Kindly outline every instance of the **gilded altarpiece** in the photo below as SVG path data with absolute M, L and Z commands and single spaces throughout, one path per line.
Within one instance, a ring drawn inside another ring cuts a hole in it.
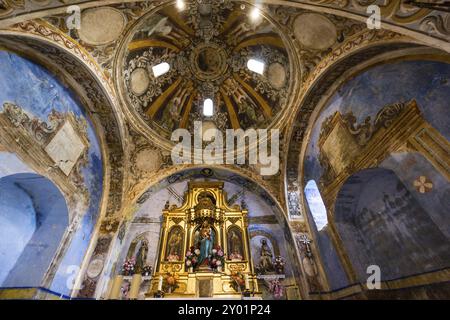
M 248 211 L 241 209 L 239 205 L 229 206 L 226 199 L 226 193 L 223 188 L 223 182 L 204 181 L 206 182 L 190 182 L 184 198 L 184 204 L 179 207 L 167 205 L 163 212 L 163 219 L 159 247 L 159 255 L 151 285 L 146 297 L 152 297 L 159 292 L 164 291 L 164 297 L 184 297 L 239 298 L 244 294 L 255 296 L 260 296 L 250 253 L 248 229 Z M 176 278 L 176 284 L 168 290 L 166 281 L 168 276 Z M 194 259 L 187 263 L 189 253 L 193 253 Z M 237 276 L 243 280 L 240 287 L 236 280 Z M 217 256 L 223 254 L 222 259 Z

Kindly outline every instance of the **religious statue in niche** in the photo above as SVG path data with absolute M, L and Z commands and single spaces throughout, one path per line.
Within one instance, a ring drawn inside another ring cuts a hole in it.
M 261 241 L 260 256 L 259 265 L 258 263 L 257 269 L 260 274 L 264 274 L 264 273 L 273 271 L 274 269 L 273 262 L 273 254 L 271 249 L 266 239 L 262 239 Z
M 209 224 L 208 220 L 204 220 L 199 229 L 196 231 L 194 236 L 195 246 L 200 249 L 200 255 L 198 261 L 198 265 L 208 264 L 208 259 L 211 257 L 213 248 L 214 248 L 215 233 L 213 229 Z
M 167 206 L 163 211 L 163 218 L 162 234 L 158 261 L 146 296 L 160 297 L 163 290 L 165 294 L 174 297 L 198 297 L 204 294 L 209 297 L 222 297 L 227 296 L 240 297 L 243 293 L 231 289 L 232 276 L 237 272 L 242 275 L 243 282 L 255 295 L 259 295 L 258 282 L 252 268 L 247 225 L 247 219 L 248 211 L 237 206 L 229 206 L 227 200 L 223 182 L 209 181 L 190 181 L 188 185 L 188 190 L 185 194 L 183 203 L 180 207 Z M 178 281 L 179 287 L 169 293 L 164 287 L 164 278 L 167 273 L 179 276 Z M 175 254 L 178 250 L 178 242 L 182 239 L 181 260 L 168 261 L 167 257 L 170 253 Z M 232 261 L 228 258 L 231 252 L 241 255 L 243 260 Z M 179 238 L 175 228 L 179 228 L 181 236 Z
M 178 227 L 173 227 L 169 234 L 167 245 L 167 252 L 166 259 L 169 261 L 181 261 L 182 254 L 183 240 L 183 231 Z
M 233 227 L 229 229 L 228 236 L 228 242 L 229 258 L 232 260 L 241 260 L 243 259 L 243 255 L 242 236 L 240 230 L 237 228 L 233 228 Z
M 138 273 L 143 271 L 145 266 L 146 266 L 146 262 L 148 250 L 148 244 L 147 240 L 143 240 L 139 249 L 136 256 L 135 272 L 137 272 Z

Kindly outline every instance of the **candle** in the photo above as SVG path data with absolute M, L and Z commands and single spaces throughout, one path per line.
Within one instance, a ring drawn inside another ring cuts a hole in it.
M 249 277 L 247 273 L 245 276 L 245 289 L 248 290 L 250 289 L 249 281 Z
M 161 275 L 160 274 L 158 286 L 158 291 L 162 291 L 163 280 L 163 276 Z

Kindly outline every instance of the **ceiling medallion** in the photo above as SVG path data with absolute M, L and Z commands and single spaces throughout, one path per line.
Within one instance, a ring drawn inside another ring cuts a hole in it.
M 219 45 L 215 43 L 211 42 L 203 42 L 196 46 L 192 51 L 190 57 L 191 64 L 190 65 L 193 73 L 195 77 L 199 80 L 204 81 L 208 81 L 215 80 L 224 75 L 228 68 L 228 64 L 227 59 L 228 56 L 226 50 Z

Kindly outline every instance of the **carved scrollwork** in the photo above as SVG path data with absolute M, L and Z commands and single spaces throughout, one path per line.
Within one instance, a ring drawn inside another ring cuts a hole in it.
M 23 0 L 2 0 L 4 1 L 0 2 L 0 18 L 8 15 L 14 11 L 16 9 L 20 8 L 24 8 L 25 4 L 25 1 Z
M 382 19 L 417 31 L 422 31 L 434 36 L 448 40 L 450 37 L 450 23 L 449 25 L 450 14 L 445 12 L 448 8 L 437 3 L 422 1 L 416 4 L 412 3 L 407 3 L 407 1 L 391 0 L 384 1 L 381 5 L 379 1 L 373 0 L 364 1 L 360 0 L 309 0 L 308 2 L 318 5 L 324 5 L 330 7 L 336 7 L 339 9 L 343 9 L 366 15 L 367 15 L 367 8 L 371 5 L 378 5 L 381 10 L 381 15 Z
M 48 117 L 49 123 L 44 122 L 37 118 L 33 118 L 28 115 L 22 108 L 14 104 L 10 103 L 4 103 L 3 107 L 4 107 L 3 112 L 8 118 L 14 126 L 18 127 L 21 126 L 31 134 L 40 144 L 44 144 L 48 142 L 50 138 L 55 131 L 64 121 L 64 115 L 54 110 L 52 110 Z
M 352 136 L 357 145 L 361 147 L 366 146 L 372 138 L 380 129 L 389 127 L 400 115 L 406 108 L 416 108 L 416 104 L 415 99 L 406 103 L 398 103 L 387 105 L 380 109 L 373 120 L 370 116 L 366 117 L 362 123 L 358 124 L 356 118 L 351 111 L 341 116 L 338 111 L 326 119 L 323 123 L 321 128 L 319 141 L 323 143 L 334 129 L 337 124 L 336 117 L 340 116 L 348 133 Z M 327 155 L 320 151 L 319 158 L 319 162 L 322 168 L 322 175 L 320 179 L 321 186 L 324 187 L 332 182 L 335 178 L 336 174 Z M 346 163 L 346 171 L 353 172 L 354 162 Z
M 87 132 L 87 123 L 84 118 L 75 116 L 71 113 L 65 114 L 52 109 L 48 116 L 48 122 L 43 121 L 29 114 L 19 106 L 12 103 L 6 102 L 3 106 L 3 110 L 2 115 L 5 116 L 11 125 L 24 131 L 31 137 L 33 141 L 41 146 L 43 151 L 46 147 L 59 131 L 66 121 L 70 122 L 77 135 L 84 141 L 85 147 L 79 156 L 75 159 L 67 159 L 64 161 L 75 161 L 75 163 L 67 175 L 72 183 L 79 189 L 87 200 L 89 197 L 81 169 L 86 166 L 88 162 L 88 158 L 89 140 Z M 60 168 L 62 170 L 59 163 L 55 163 L 51 168 L 52 170 Z
M 231 271 L 234 272 L 242 272 L 246 270 L 246 263 L 230 263 L 228 266 Z

